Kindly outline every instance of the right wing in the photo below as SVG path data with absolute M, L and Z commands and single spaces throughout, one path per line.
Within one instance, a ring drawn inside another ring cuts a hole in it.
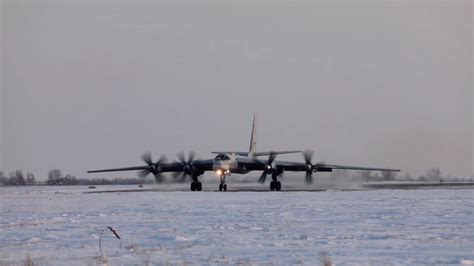
M 136 171 L 143 170 L 148 168 L 148 166 L 136 166 L 134 167 L 116 168 L 110 169 L 92 170 L 87 171 L 87 173 L 94 173 L 109 172 L 126 171 Z
M 120 168 L 103 169 L 99 170 L 92 170 L 86 172 L 88 173 L 95 173 L 108 172 L 131 171 L 138 171 L 142 170 L 149 169 L 149 166 L 145 165 L 143 166 L 139 166 Z M 160 173 L 167 172 L 182 172 L 184 169 L 184 164 L 177 162 L 171 163 L 163 163 L 159 165 L 161 170 Z M 206 160 L 196 160 L 192 162 L 192 165 L 196 167 L 199 170 L 204 171 L 208 171 L 212 170 L 213 159 Z

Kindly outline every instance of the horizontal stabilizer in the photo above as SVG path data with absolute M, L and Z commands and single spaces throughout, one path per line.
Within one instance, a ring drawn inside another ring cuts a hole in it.
M 240 156 L 248 156 L 249 154 L 249 152 L 244 152 L 228 151 L 217 151 L 213 152 L 210 153 L 214 154 L 234 154 Z
M 267 156 L 271 154 L 269 153 L 272 153 L 276 155 L 283 154 L 290 154 L 299 153 L 302 151 L 268 151 L 266 152 L 258 152 L 254 153 L 253 156 Z M 210 152 L 213 154 L 234 154 L 240 156 L 248 156 L 253 154 L 248 154 L 250 153 L 249 152 L 245 152 L 227 151 L 218 151 L 214 152 Z
M 276 155 L 283 154 L 290 154 L 301 153 L 301 151 L 296 151 L 297 150 L 293 151 L 273 151 L 261 152 L 257 152 L 256 151 L 255 156 L 266 156 L 271 154 L 269 153 L 272 153 Z

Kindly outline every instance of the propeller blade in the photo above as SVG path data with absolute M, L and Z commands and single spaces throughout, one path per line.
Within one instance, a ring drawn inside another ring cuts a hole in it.
M 154 175 L 155 179 L 157 183 L 160 183 L 164 181 L 164 176 L 162 174 L 158 173 L 157 173 L 155 174 Z
M 168 160 L 168 158 L 164 155 L 162 155 L 156 163 L 156 165 L 159 165 L 167 162 Z
M 311 164 L 312 159 L 314 152 L 315 151 L 307 150 L 303 152 L 303 156 L 306 164 Z
M 149 166 L 153 164 L 152 157 L 150 152 L 145 152 L 141 157 L 142 160 Z
M 186 173 L 181 171 L 179 172 L 174 172 L 171 174 L 173 178 L 174 179 L 176 180 L 174 181 L 180 182 L 184 182 L 186 178 Z
M 268 160 L 268 163 L 266 164 L 271 165 L 276 157 L 276 154 L 274 152 L 270 152 Z
M 192 164 L 194 161 L 196 154 L 194 151 L 190 151 L 189 154 L 188 160 L 188 164 Z
M 141 178 L 143 178 L 147 177 L 150 172 L 148 169 L 144 169 L 138 172 L 138 176 Z
M 312 175 L 313 171 L 315 168 L 313 164 L 312 163 L 312 159 L 315 151 L 307 150 L 303 152 L 303 155 L 307 169 L 306 170 L 305 180 L 307 184 L 311 184 L 312 182 Z
M 263 183 L 265 182 L 267 174 L 266 171 L 263 171 L 258 181 L 258 182 Z
M 177 180 L 179 182 L 185 182 L 187 175 L 185 172 L 181 172 L 181 174 Z
M 184 164 L 182 165 L 186 164 L 186 160 L 185 156 L 183 152 L 181 152 L 177 154 L 177 156 L 181 164 Z
M 183 172 L 172 172 L 171 175 L 173 179 L 177 180 L 178 178 L 182 173 Z
M 305 180 L 307 184 L 311 184 L 312 182 L 312 173 L 310 172 L 306 172 L 306 176 Z

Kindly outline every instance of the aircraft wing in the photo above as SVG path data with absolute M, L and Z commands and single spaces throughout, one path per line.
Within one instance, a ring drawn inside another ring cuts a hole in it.
M 351 170 L 382 171 L 390 171 L 399 172 L 402 170 L 398 169 L 384 168 L 367 167 L 353 166 L 337 165 L 322 163 L 317 163 L 312 166 L 313 172 L 331 172 L 334 170 Z M 304 163 L 285 161 L 275 161 L 274 163 L 278 169 L 285 171 L 306 171 L 308 166 Z M 264 170 L 267 160 L 263 159 L 239 159 L 239 163 L 245 166 L 249 170 Z
M 108 169 L 94 170 L 90 170 L 86 172 L 88 173 L 93 173 L 110 172 L 127 171 L 136 171 L 143 170 L 147 168 L 147 166 L 137 166 L 133 167 L 117 168 Z
M 324 170 L 328 170 L 328 169 L 332 170 L 337 169 L 344 170 L 348 170 L 377 171 L 383 171 L 400 172 L 401 170 L 399 169 L 383 168 L 365 167 L 353 166 L 333 165 L 322 163 L 314 165 L 316 166 L 316 167 L 315 171 L 319 171 L 319 169 Z
M 148 165 L 142 165 L 144 166 L 139 166 L 120 168 L 103 169 L 99 170 L 92 170 L 86 172 L 88 173 L 112 172 L 127 171 L 138 171 L 148 169 Z M 184 167 L 182 163 L 176 162 L 172 162 L 174 163 L 164 163 L 160 164 L 162 174 L 164 172 L 182 172 Z M 212 170 L 213 159 L 209 159 L 207 160 L 194 160 L 192 164 L 194 166 L 198 168 L 199 170 L 206 171 Z

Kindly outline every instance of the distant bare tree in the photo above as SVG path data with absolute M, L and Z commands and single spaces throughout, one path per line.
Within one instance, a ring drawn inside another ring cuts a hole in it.
M 382 179 L 385 181 L 391 181 L 395 180 L 397 174 L 395 173 L 397 172 L 387 171 L 382 171 Z
M 381 179 L 379 175 L 376 172 L 365 170 L 361 171 L 357 171 L 356 174 L 357 175 L 359 176 L 361 180 L 368 182 L 369 181 L 377 181 Z
M 11 172 L 9 175 L 9 178 L 7 182 L 8 185 L 24 185 L 26 184 L 26 180 L 25 179 L 22 171 L 20 170 L 16 170 L 15 172 Z
M 4 172 L 2 171 L 0 171 L 0 184 L 6 184 L 8 179 L 4 174 Z
M 48 172 L 48 179 L 47 183 L 50 185 L 57 185 L 61 184 L 62 178 L 62 174 L 60 169 L 53 169 Z
M 22 171 L 21 170 L 17 170 L 15 171 L 16 181 L 17 179 L 17 184 L 21 185 L 25 185 L 26 184 L 26 180 L 25 179 Z
M 410 173 L 408 172 L 407 171 L 403 178 L 403 180 L 409 181 L 413 181 L 413 179 Z
M 48 172 L 48 180 L 55 180 L 60 179 L 62 178 L 62 174 L 60 169 L 53 169 Z
M 76 177 L 74 176 L 72 176 L 68 174 L 69 175 L 66 175 L 63 179 L 62 185 L 78 185 L 79 183 Z
M 438 168 L 431 168 L 427 170 L 426 175 L 426 179 L 429 181 L 440 181 L 442 178 L 441 170 Z
M 35 177 L 33 173 L 27 173 L 26 178 L 26 182 L 28 185 L 32 185 L 35 184 Z

